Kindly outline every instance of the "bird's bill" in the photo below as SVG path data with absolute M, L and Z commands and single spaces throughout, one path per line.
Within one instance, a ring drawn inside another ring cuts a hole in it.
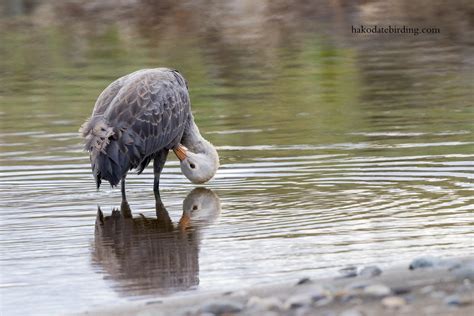
M 191 222 L 191 218 L 188 214 L 184 213 L 180 220 L 178 224 L 178 227 L 182 230 L 186 230 L 189 226 L 190 228 Z
M 188 156 L 186 154 L 187 148 L 180 144 L 174 149 L 173 150 L 175 154 L 181 162 L 182 161 Z

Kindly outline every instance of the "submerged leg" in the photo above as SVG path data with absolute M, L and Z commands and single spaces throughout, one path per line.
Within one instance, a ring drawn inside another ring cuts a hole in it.
M 125 177 L 127 176 L 123 176 L 121 182 L 121 190 L 122 198 L 122 202 L 127 201 L 126 197 L 125 186 Z
M 132 217 L 131 210 L 126 198 L 125 187 L 125 177 L 127 176 L 123 176 L 121 182 L 121 188 L 122 200 L 120 209 L 121 213 L 124 218 L 130 218 Z
M 161 173 L 163 168 L 166 161 L 169 150 L 165 149 L 163 149 L 163 150 L 157 153 L 154 159 L 154 189 L 155 199 L 158 204 L 158 200 L 161 204 L 161 200 L 159 190 L 159 182 Z
M 171 219 L 168 212 L 161 201 L 162 200 L 157 200 L 156 203 L 156 211 L 157 221 L 158 227 L 162 228 L 165 231 L 173 231 L 174 227 Z

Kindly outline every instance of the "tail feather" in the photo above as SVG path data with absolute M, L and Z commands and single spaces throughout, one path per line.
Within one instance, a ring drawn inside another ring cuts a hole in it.
M 118 141 L 113 139 L 117 132 L 107 122 L 102 115 L 92 117 L 82 125 L 79 131 L 85 139 L 85 150 L 89 151 L 93 173 L 96 183 L 98 189 L 101 183 L 101 178 L 109 181 L 112 186 L 117 185 L 121 179 L 128 171 L 130 167 L 130 162 L 127 154 L 119 147 L 126 148 L 123 146 L 119 146 Z
M 81 127 L 79 131 L 85 139 L 85 143 L 84 148 L 92 153 L 104 152 L 105 148 L 109 144 L 110 140 L 109 138 L 114 135 L 113 127 L 110 127 L 102 115 L 98 116 L 94 116 L 88 119 Z

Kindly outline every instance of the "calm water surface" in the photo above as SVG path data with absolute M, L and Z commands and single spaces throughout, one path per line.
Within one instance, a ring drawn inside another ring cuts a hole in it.
M 473 169 L 472 56 L 468 45 L 440 36 L 353 39 L 346 29 L 328 34 L 311 18 L 311 26 L 283 31 L 274 40 L 275 30 L 244 36 L 245 32 L 192 33 L 188 30 L 167 29 L 154 37 L 116 26 L 86 29 L 82 34 L 74 26 L 33 28 L 22 23 L 5 25 L 0 34 L 3 48 L 0 83 L 1 119 L 0 186 L 1 214 L 1 309 L 5 315 L 60 314 L 139 299 L 261 284 L 307 276 L 333 276 L 337 268 L 351 264 L 376 264 L 385 266 L 424 254 L 459 256 L 473 254 Z M 175 157 L 167 162 L 161 181 L 161 194 L 168 213 L 162 210 L 157 220 L 152 188 L 153 176 L 149 167 L 141 176 L 129 174 L 128 197 L 135 219 L 126 220 L 109 215 L 120 206 L 120 191 L 105 185 L 96 193 L 87 154 L 82 151 L 77 131 L 84 119 L 89 116 L 96 97 L 109 82 L 135 69 L 162 66 L 178 67 L 188 80 L 196 120 L 204 136 L 216 145 L 221 156 L 221 169 L 205 189 L 197 189 L 182 176 Z M 95 227 L 98 204 L 106 217 L 102 226 Z

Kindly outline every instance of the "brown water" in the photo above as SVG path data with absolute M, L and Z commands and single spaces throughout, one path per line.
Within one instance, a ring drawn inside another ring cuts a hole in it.
M 72 10 L 56 23 L 45 23 L 42 15 L 19 19 L 4 19 L 0 35 L 1 167 L 0 171 L 1 229 L 1 314 L 60 314 L 139 299 L 238 287 L 294 279 L 301 276 L 333 276 L 338 268 L 351 264 L 375 264 L 386 266 L 424 254 L 455 256 L 472 254 L 473 228 L 473 63 L 472 44 L 460 35 L 450 33 L 460 19 L 441 21 L 436 25 L 446 31 L 442 35 L 364 36 L 350 35 L 350 24 L 373 22 L 372 11 L 354 8 L 330 9 L 324 20 L 316 12 L 302 9 L 279 14 L 277 23 L 258 10 L 224 11 L 239 18 L 229 19 L 212 11 L 213 24 L 180 8 L 165 18 L 167 27 L 149 18 L 147 10 L 139 11 L 144 17 L 116 24 L 102 21 L 92 14 L 78 15 Z M 111 80 L 136 69 L 162 66 L 177 67 L 189 81 L 195 118 L 205 137 L 217 145 L 222 165 L 215 179 L 198 191 L 184 178 L 174 157 L 165 165 L 160 191 L 169 214 L 156 219 L 151 170 L 128 178 L 128 198 L 136 220 L 106 218 L 103 227 L 94 228 L 98 204 L 107 217 L 120 203 L 120 192 L 105 185 L 97 193 L 86 154 L 81 149 L 77 128 L 89 114 L 99 93 Z M 197 213 L 189 209 L 196 203 L 200 204 Z M 186 23 L 175 22 L 185 16 Z

